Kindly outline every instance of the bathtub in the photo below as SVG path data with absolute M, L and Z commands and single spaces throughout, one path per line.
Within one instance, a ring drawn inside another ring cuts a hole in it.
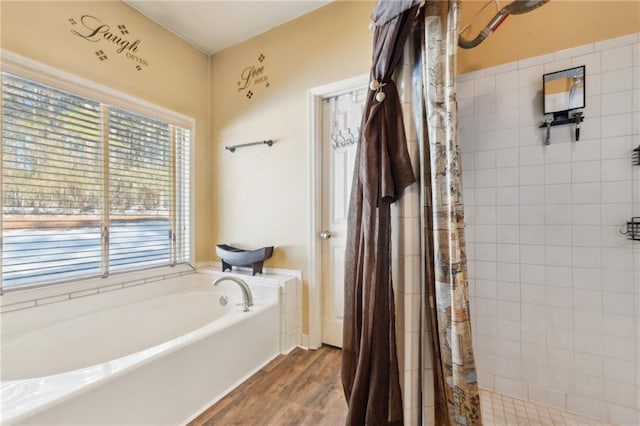
M 184 424 L 191 420 L 280 353 L 280 317 L 278 288 L 252 283 L 251 277 L 241 277 L 251 285 L 255 304 L 247 313 L 238 305 L 242 300 L 240 289 L 235 283 L 227 281 L 213 288 L 211 281 L 223 274 L 193 273 L 187 275 L 92 296 L 2 314 L 0 404 L 0 424 L 75 425 L 99 424 L 142 425 Z

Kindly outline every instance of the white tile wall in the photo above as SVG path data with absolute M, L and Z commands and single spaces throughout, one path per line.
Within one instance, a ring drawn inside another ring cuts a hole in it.
M 640 424 L 640 243 L 631 242 L 618 232 L 633 215 L 640 216 L 640 167 L 631 167 L 632 149 L 640 144 L 640 34 L 629 35 L 520 61 L 460 76 L 459 99 L 466 223 L 475 352 L 481 387 L 621 424 Z M 585 64 L 587 99 L 580 141 L 573 142 L 573 127 L 565 126 L 551 128 L 551 145 L 544 146 L 544 131 L 537 126 L 542 122 L 541 74 Z
M 392 206 L 392 238 L 394 242 L 392 246 L 392 276 L 394 284 L 396 304 L 398 358 L 403 398 L 405 424 L 418 424 L 421 405 L 424 424 L 434 424 L 433 374 L 429 346 L 424 344 L 421 352 L 420 340 L 421 303 L 422 291 L 420 273 L 420 219 L 419 188 L 416 183 L 405 189 L 400 201 Z M 413 165 L 418 164 L 418 144 L 411 109 L 412 90 L 411 77 L 412 62 L 411 57 L 412 48 L 408 44 L 405 50 L 404 63 L 397 79 L 400 97 L 403 106 L 404 122 L 407 135 L 409 152 Z M 495 202 L 495 157 L 491 152 L 485 153 L 479 152 L 465 161 L 477 173 L 479 185 L 489 188 L 485 194 L 480 189 L 478 195 Z M 480 92 L 474 92 L 472 85 L 469 89 L 469 96 L 480 95 L 473 101 L 484 108 L 489 108 L 496 100 L 484 98 Z M 420 373 L 421 363 L 423 368 L 422 375 L 422 383 L 424 392 L 420 392 Z M 424 333 L 428 336 L 430 330 L 426 329 Z M 417 170 L 414 166 L 415 175 L 418 176 Z M 486 91 L 492 91 L 487 86 Z M 473 102 L 468 107 L 473 108 Z
M 165 268 L 148 271 L 143 271 L 122 275 L 113 276 L 106 279 L 95 279 L 34 289 L 28 292 L 18 292 L 4 294 L 0 303 L 0 313 L 35 307 L 47 304 L 62 302 L 72 299 L 123 289 L 134 286 L 142 285 L 193 273 L 193 268 L 181 265 L 172 270 Z

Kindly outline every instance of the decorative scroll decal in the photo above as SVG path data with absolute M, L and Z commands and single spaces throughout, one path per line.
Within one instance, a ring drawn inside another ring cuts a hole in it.
M 244 68 L 240 74 L 240 78 L 237 83 L 239 93 L 247 89 L 246 95 L 247 99 L 251 99 L 255 94 L 256 85 L 264 84 L 264 87 L 269 88 L 270 84 L 268 76 L 266 73 L 264 62 L 267 58 L 262 54 L 261 53 L 257 59 L 259 64 L 250 65 Z M 247 90 L 253 86 L 253 90 Z
M 77 20 L 73 18 L 67 19 L 72 26 L 79 26 L 74 29 L 70 29 L 72 34 L 89 42 L 96 43 L 101 43 L 101 49 L 97 48 L 94 52 L 95 55 L 101 62 L 108 61 L 110 53 L 105 52 L 110 45 L 116 54 L 122 55 L 135 64 L 135 68 L 140 71 L 149 66 L 148 60 L 144 59 L 138 52 L 141 42 L 138 38 L 134 40 L 129 38 L 130 30 L 123 24 L 118 24 L 113 31 L 111 26 L 103 23 L 100 19 L 90 15 L 84 15 L 79 18 L 79 25 Z

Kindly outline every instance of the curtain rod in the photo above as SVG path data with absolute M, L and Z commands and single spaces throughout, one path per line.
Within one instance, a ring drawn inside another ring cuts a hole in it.
M 243 144 L 239 144 L 230 146 L 225 146 L 225 149 L 230 151 L 231 153 L 235 152 L 236 148 L 240 148 L 250 146 L 264 144 L 268 145 L 270 148 L 273 144 L 273 140 L 264 140 L 262 141 L 252 142 Z

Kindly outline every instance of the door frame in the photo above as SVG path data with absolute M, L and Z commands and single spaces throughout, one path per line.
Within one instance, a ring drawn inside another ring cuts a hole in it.
M 356 90 L 368 87 L 369 79 L 369 74 L 362 74 L 357 76 L 313 88 L 308 91 L 308 125 L 309 135 L 308 139 L 309 185 L 309 223 L 308 266 L 309 276 L 308 309 L 309 349 L 318 349 L 322 344 L 322 258 L 321 241 L 318 237 L 322 224 L 322 188 L 321 184 L 322 168 L 322 110 L 321 101 L 326 98 L 336 96 Z

